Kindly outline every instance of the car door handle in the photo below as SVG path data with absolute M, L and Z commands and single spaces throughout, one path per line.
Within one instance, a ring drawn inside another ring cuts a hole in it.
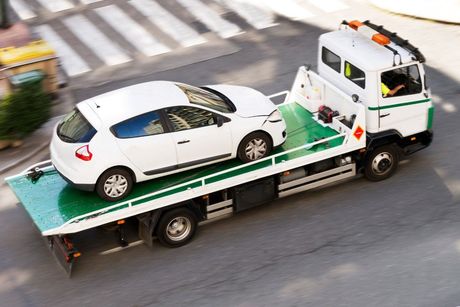
M 176 144 L 184 144 L 190 142 L 190 140 L 183 140 L 181 141 L 180 141 Z
M 390 113 L 386 113 L 388 114 L 384 114 L 380 115 L 380 118 L 382 118 L 386 117 L 390 115 Z

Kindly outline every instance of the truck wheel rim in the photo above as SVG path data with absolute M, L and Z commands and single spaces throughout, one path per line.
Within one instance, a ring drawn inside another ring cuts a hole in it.
M 113 175 L 111 176 L 105 181 L 104 186 L 104 190 L 105 194 L 113 198 L 119 197 L 125 193 L 128 187 L 128 182 L 126 178 L 124 176 L 117 174 L 118 175 Z
M 169 239 L 173 241 L 180 241 L 184 239 L 188 236 L 191 231 L 192 225 L 191 227 L 191 223 L 189 219 L 185 217 L 176 217 L 169 222 L 166 228 L 166 234 Z
M 267 144 L 263 139 L 259 138 L 255 138 L 248 142 L 246 146 L 245 151 L 246 156 L 248 159 L 253 161 L 261 158 L 264 157 L 267 151 Z
M 393 164 L 393 158 L 391 154 L 387 152 L 382 152 L 375 156 L 372 162 L 372 171 L 378 175 L 384 175 L 388 173 L 391 169 Z

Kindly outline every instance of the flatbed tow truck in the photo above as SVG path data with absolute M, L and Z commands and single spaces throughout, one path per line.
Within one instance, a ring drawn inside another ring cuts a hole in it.
M 418 50 L 395 34 L 369 22 L 344 22 L 339 30 L 324 34 L 319 39 L 318 75 L 304 66 L 299 68 L 291 90 L 268 96 L 274 99 L 278 96 L 284 96 L 284 102 L 278 106 L 287 124 L 287 138 L 285 143 L 268 157 L 245 164 L 236 159 L 137 184 L 127 199 L 114 203 L 103 201 L 94 193 L 83 192 L 72 188 L 61 178 L 48 160 L 27 168 L 24 172 L 6 179 L 57 259 L 70 275 L 73 264 L 81 254 L 71 242 L 72 235 L 100 226 L 112 224 L 122 227 L 126 218 L 137 217 L 140 240 L 151 247 L 155 238 L 168 247 L 183 246 L 191 240 L 199 223 L 231 215 L 276 199 L 353 177 L 360 172 L 373 181 L 386 179 L 393 174 L 401 157 L 412 153 L 429 145 L 432 138 L 431 131 L 433 108 L 425 82 L 423 66 L 424 58 Z M 406 87 L 414 89 L 398 96 L 384 98 L 380 90 L 385 75 L 396 70 L 408 72 Z M 120 231 L 120 241 L 124 246 L 128 244 Z M 362 54 L 368 54 L 368 59 L 363 58 Z M 416 67 L 418 76 L 413 71 Z

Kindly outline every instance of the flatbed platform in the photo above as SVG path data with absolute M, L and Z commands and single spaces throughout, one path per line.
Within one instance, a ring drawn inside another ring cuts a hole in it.
M 40 231 L 44 235 L 62 234 L 76 232 L 119 219 L 123 216 L 127 217 L 149 211 L 189 198 L 207 194 L 225 186 L 230 187 L 261 177 L 260 169 L 271 168 L 265 175 L 268 176 L 284 170 L 278 166 L 292 160 L 301 160 L 306 156 L 336 147 L 344 143 L 345 136 L 328 126 L 321 124 L 314 119 L 314 115 L 296 103 L 290 103 L 279 106 L 287 125 L 287 140 L 282 146 L 273 151 L 271 156 L 261 160 L 246 164 L 236 159 L 136 184 L 129 198 L 117 203 L 112 203 L 102 200 L 94 193 L 77 190 L 68 185 L 52 167 L 44 169 L 44 173 L 35 184 L 25 175 L 7 178 L 8 183 Z M 183 197 L 170 197 L 181 194 L 188 194 Z M 311 142 L 313 146 L 304 146 Z M 329 139 L 324 142 L 320 139 Z

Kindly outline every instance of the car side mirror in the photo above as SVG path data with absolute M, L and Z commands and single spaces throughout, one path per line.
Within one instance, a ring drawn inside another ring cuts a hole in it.
M 221 127 L 224 123 L 224 121 L 223 117 L 219 116 L 218 115 L 216 119 L 217 125 L 217 127 Z
M 359 100 L 359 96 L 357 94 L 353 94 L 351 97 L 353 101 L 353 102 L 357 103 Z

